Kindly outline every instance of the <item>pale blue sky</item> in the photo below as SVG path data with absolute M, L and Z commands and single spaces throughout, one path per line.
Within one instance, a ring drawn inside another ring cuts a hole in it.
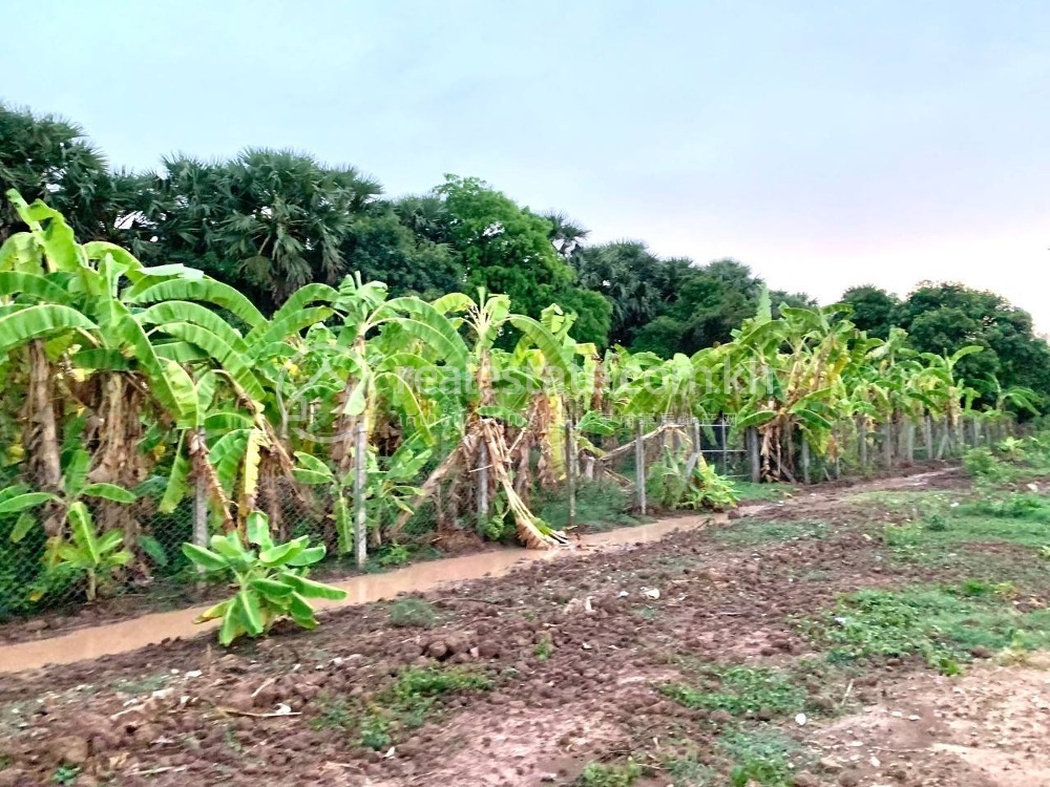
M 851 284 L 872 282 L 904 294 L 920 279 L 952 279 L 1000 291 L 1035 314 L 1039 328 L 1050 331 L 1050 183 L 1050 3 L 975 0 L 834 2 L 807 0 L 480 2 L 272 2 L 232 0 L 37 2 L 0 1 L 5 30 L 0 99 L 78 120 L 115 164 L 147 169 L 176 149 L 202 157 L 229 156 L 246 146 L 296 147 L 328 161 L 352 164 L 380 179 L 390 195 L 427 190 L 447 172 L 480 176 L 534 209 L 561 208 L 593 230 L 594 239 L 642 238 L 662 255 L 686 255 L 700 261 L 736 256 L 780 288 L 803 289 L 829 302 Z

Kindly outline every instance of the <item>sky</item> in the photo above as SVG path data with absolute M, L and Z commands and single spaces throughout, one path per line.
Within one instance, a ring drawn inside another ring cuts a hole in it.
M 166 153 L 225 158 L 248 146 L 295 147 L 332 164 L 350 164 L 379 179 L 390 196 L 427 191 L 448 173 L 479 176 L 533 210 L 562 210 L 591 230 L 591 240 L 642 239 L 661 256 L 687 256 L 701 263 L 730 256 L 749 265 L 775 288 L 802 291 L 831 303 L 849 286 L 872 283 L 903 295 L 923 280 L 951 280 L 999 292 L 1034 315 L 1038 331 L 1050 333 L 1050 3 L 973 0 L 689 0 L 380 1 L 152 0 L 37 0 L 30 7 L 0 0 L 6 35 L 0 100 L 78 121 L 115 166 L 151 170 Z

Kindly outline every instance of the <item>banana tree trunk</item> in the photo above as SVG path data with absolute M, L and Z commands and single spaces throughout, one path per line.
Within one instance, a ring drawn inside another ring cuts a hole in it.
M 367 435 L 366 420 L 363 416 L 356 422 L 354 435 L 355 441 L 353 460 L 354 464 L 354 483 L 353 488 L 354 510 L 354 535 L 356 564 L 359 570 L 363 570 L 367 559 L 367 526 L 365 493 L 368 455 L 367 454 Z
M 894 464 L 893 438 L 894 434 L 892 416 L 883 426 L 883 457 L 884 465 L 887 470 L 892 469 Z
M 29 463 L 29 473 L 36 487 L 41 491 L 59 494 L 62 484 L 61 451 L 55 407 L 56 396 L 56 382 L 54 370 L 49 360 L 42 340 L 33 340 L 27 346 L 29 365 L 26 430 L 23 440 Z M 44 512 L 43 521 L 48 536 L 60 535 L 63 525 L 63 518 L 57 504 L 48 504 Z
M 637 505 L 640 512 L 643 516 L 647 514 L 646 485 L 644 433 L 644 429 L 640 418 L 636 424 L 635 452 L 636 474 L 636 485 Z
M 868 468 L 868 461 L 867 430 L 866 419 L 863 417 L 857 417 L 857 424 L 858 446 L 858 457 L 862 473 L 866 473 Z
M 478 452 L 477 483 L 476 487 L 477 493 L 478 525 L 483 528 L 488 522 L 490 517 L 490 502 L 489 498 L 490 484 L 490 462 L 487 445 L 482 441 Z
M 565 442 L 565 461 L 568 502 L 568 527 L 574 527 L 576 523 L 576 490 L 577 460 L 574 427 L 574 420 L 570 414 L 566 419 L 565 430 L 566 437 Z
M 753 427 L 749 427 L 746 432 L 746 440 L 748 449 L 751 481 L 753 483 L 759 483 L 761 479 L 761 468 L 760 449 L 758 431 Z

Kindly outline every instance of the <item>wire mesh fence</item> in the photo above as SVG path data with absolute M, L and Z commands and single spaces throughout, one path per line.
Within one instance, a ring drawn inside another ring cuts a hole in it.
M 562 466 L 553 485 L 536 484 L 524 494 L 532 511 L 554 529 L 620 527 L 670 509 L 667 482 L 704 469 L 736 482 L 758 482 L 767 470 L 757 430 L 740 428 L 729 417 L 716 420 L 641 418 L 602 435 L 579 432 L 566 436 Z M 159 512 L 165 479 L 154 477 L 140 486 L 138 499 L 131 507 L 135 524 L 123 546 L 131 553 L 127 562 L 97 572 L 97 595 L 135 606 L 175 606 L 195 600 L 201 577 L 180 548 L 187 542 L 203 543 L 218 527 L 209 517 L 206 495 L 190 495 L 169 513 Z M 965 418 L 955 424 L 923 418 L 880 425 L 860 418 L 835 425 L 827 445 L 811 447 L 802 440 L 792 446 L 790 482 L 813 483 L 958 456 L 971 447 L 993 445 L 1017 432 L 1013 422 Z M 87 602 L 89 586 L 84 570 L 66 561 L 51 565 L 46 532 L 38 526 L 20 534 L 17 517 L 0 517 L 0 621 L 56 610 L 70 611 Z M 507 515 L 498 498 L 490 500 L 484 518 L 473 509 L 450 518 L 439 499 L 422 502 L 394 542 L 379 541 L 379 528 L 370 528 L 368 571 L 392 567 L 409 560 L 439 555 L 458 539 L 513 538 L 513 528 L 495 528 L 492 521 Z M 315 572 L 332 578 L 357 571 L 351 546 L 341 537 L 335 519 L 333 498 L 325 491 L 275 479 L 261 485 L 257 506 L 267 513 L 276 540 L 309 536 L 312 543 L 325 545 L 328 556 Z

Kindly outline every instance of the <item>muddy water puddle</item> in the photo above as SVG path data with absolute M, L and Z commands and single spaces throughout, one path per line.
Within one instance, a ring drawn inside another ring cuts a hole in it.
M 339 602 L 321 601 L 317 606 L 324 609 L 363 604 L 392 598 L 401 593 L 422 593 L 471 579 L 503 576 L 517 567 L 541 560 L 553 560 L 617 549 L 631 544 L 657 541 L 674 531 L 699 529 L 712 522 L 724 521 L 725 514 L 663 519 L 651 523 L 600 533 L 588 534 L 574 540 L 570 546 L 546 551 L 511 548 L 425 562 L 380 574 L 359 575 L 333 584 L 347 591 L 347 598 Z M 39 668 L 49 664 L 64 664 L 132 651 L 168 639 L 192 637 L 216 627 L 219 622 L 197 625 L 192 620 L 208 607 L 203 606 L 168 612 L 151 614 L 115 623 L 77 630 L 65 635 L 0 647 L 0 674 Z

